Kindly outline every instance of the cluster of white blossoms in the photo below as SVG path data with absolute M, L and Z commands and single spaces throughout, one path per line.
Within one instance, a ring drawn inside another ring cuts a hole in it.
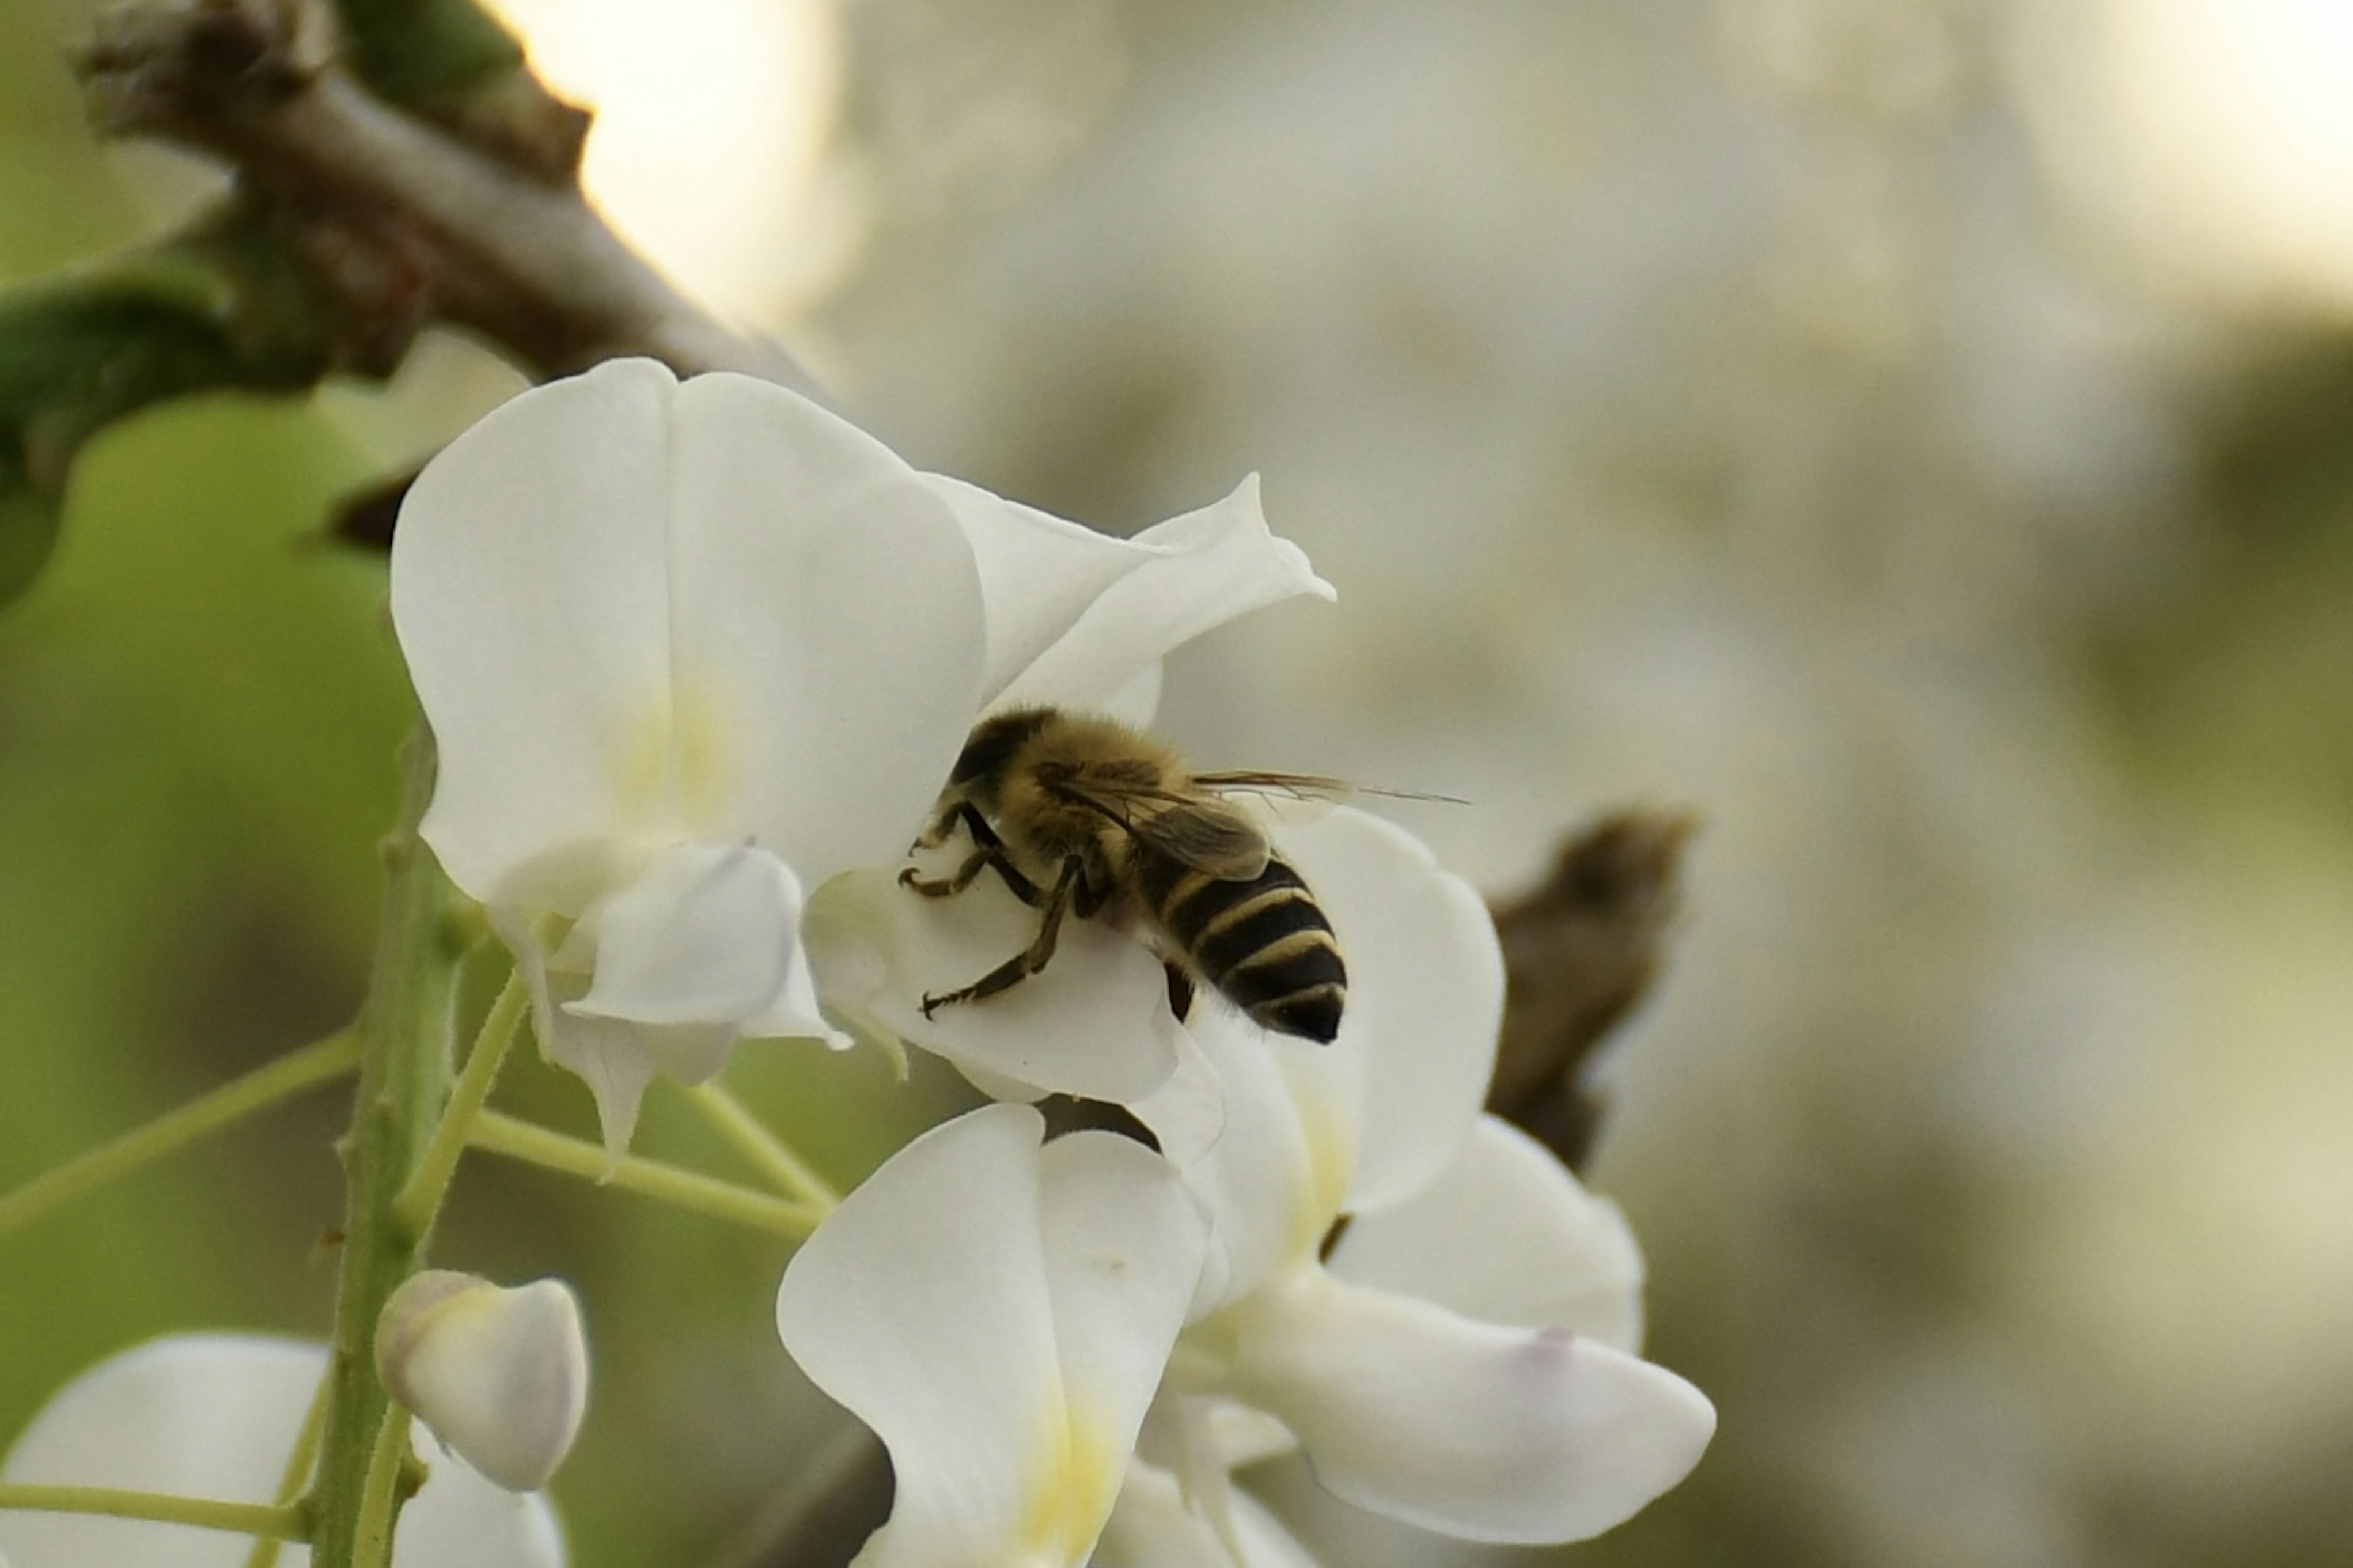
M 859 1559 L 873 1568 L 1293 1568 L 1314 1558 L 1230 1479 L 1235 1468 L 1294 1448 L 1338 1497 L 1388 1517 L 1477 1542 L 1553 1543 L 1608 1530 L 1685 1476 L 1713 1433 L 1714 1410 L 1686 1382 L 1639 1358 L 1641 1261 L 1622 1220 L 1540 1147 L 1482 1111 L 1504 1001 L 1498 942 L 1482 901 L 1404 832 L 1350 808 L 1266 826 L 1331 921 L 1351 977 L 1339 1037 L 1327 1047 L 1261 1029 L 1209 992 L 1180 1020 L 1155 952 L 1105 921 L 1070 921 L 1050 965 L 1001 995 L 923 1015 L 923 997 L 968 982 L 1029 944 L 1039 917 L 988 877 L 953 899 L 917 898 L 896 879 L 973 723 L 992 711 L 1042 704 L 1148 721 L 1166 652 L 1237 615 L 1329 587 L 1263 522 L 1252 480 L 1219 503 L 1118 541 L 909 466 L 867 435 L 788 390 L 726 374 L 681 383 L 650 362 L 619 362 L 519 396 L 459 439 L 421 475 L 400 518 L 391 574 L 394 622 L 440 752 L 440 781 L 421 832 L 517 953 L 545 1055 L 587 1080 L 617 1154 L 652 1077 L 708 1080 L 743 1039 L 786 1037 L 934 1051 L 999 1102 L 937 1127 L 897 1153 L 824 1222 L 786 1268 L 776 1313 L 786 1350 L 890 1449 L 894 1510 Z M 1124 1105 L 1157 1142 L 1088 1131 L 1050 1140 L 1031 1101 L 1051 1092 Z

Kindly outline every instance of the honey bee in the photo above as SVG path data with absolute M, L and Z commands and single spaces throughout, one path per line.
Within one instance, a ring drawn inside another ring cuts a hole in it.
M 926 879 L 910 866 L 899 881 L 924 897 L 954 897 L 988 869 L 1040 916 L 1031 945 L 966 986 L 922 998 L 925 1017 L 945 1005 L 980 1002 L 1040 972 L 1050 959 L 1066 914 L 1147 927 L 1169 968 L 1172 1002 L 1185 1016 L 1198 978 L 1265 1028 L 1325 1044 L 1336 1037 L 1345 1005 L 1348 973 L 1329 920 L 1297 871 L 1272 851 L 1261 828 L 1227 795 L 1254 793 L 1305 797 L 1352 794 L 1354 786 L 1317 776 L 1267 773 L 1192 773 L 1175 751 L 1124 723 L 1039 706 L 990 716 L 973 730 L 918 847 L 940 847 L 963 826 L 975 847 L 949 877 Z

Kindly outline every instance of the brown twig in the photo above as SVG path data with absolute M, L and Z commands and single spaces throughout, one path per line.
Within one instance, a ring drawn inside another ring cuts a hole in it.
M 241 189 L 270 208 L 352 323 L 352 365 L 380 372 L 396 363 L 420 327 L 437 320 L 470 329 L 499 344 L 541 375 L 568 373 L 620 354 L 651 354 L 683 373 L 738 370 L 811 391 L 808 376 L 780 346 L 733 331 L 689 301 L 617 237 L 569 179 L 461 140 L 451 128 L 396 108 L 364 88 L 341 61 L 332 16 L 318 0 L 176 0 L 120 6 L 102 16 L 79 61 L 94 116 L 106 134 L 159 139 L 220 155 L 237 170 Z

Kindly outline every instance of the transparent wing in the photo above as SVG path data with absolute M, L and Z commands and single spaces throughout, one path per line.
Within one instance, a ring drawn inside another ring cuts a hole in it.
M 1190 781 L 1198 789 L 1215 794 L 1247 794 L 1279 796 L 1293 800 L 1336 802 L 1361 795 L 1463 805 L 1471 804 L 1457 796 L 1366 785 L 1328 776 L 1262 771 L 1234 771 L 1193 774 Z
M 1212 795 L 1092 773 L 1050 779 L 1045 786 L 1057 796 L 1103 816 L 1147 848 L 1220 879 L 1246 880 L 1262 873 L 1271 852 L 1262 830 L 1241 809 Z

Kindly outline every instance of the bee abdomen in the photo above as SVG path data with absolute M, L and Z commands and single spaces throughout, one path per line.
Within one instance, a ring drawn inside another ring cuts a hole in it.
M 1229 881 L 1175 867 L 1147 880 L 1159 923 L 1169 937 L 1195 963 L 1204 979 L 1262 1026 L 1326 1044 L 1336 1037 L 1345 999 L 1346 973 L 1331 924 L 1297 873 L 1281 859 L 1271 859 L 1258 878 Z

